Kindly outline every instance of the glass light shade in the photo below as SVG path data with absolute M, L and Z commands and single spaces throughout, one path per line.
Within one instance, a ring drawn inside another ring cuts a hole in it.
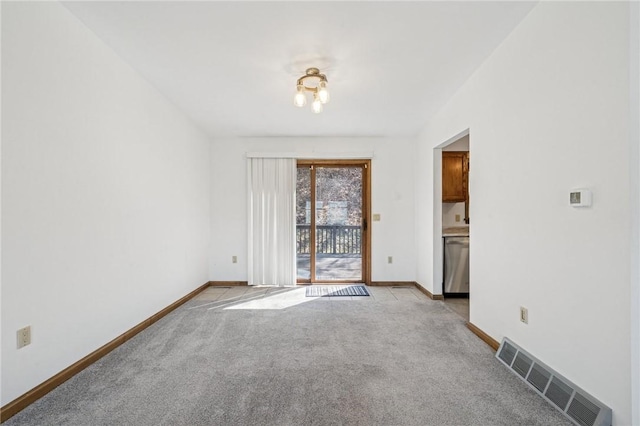
M 326 83 L 325 81 L 321 81 L 318 86 L 318 98 L 322 104 L 326 104 L 329 100 L 329 93 L 326 87 Z
M 296 93 L 294 96 L 294 105 L 298 107 L 302 107 L 306 105 L 306 101 L 307 102 L 304 88 L 302 85 L 298 85 L 297 88 Z
M 315 96 L 314 94 L 314 99 L 312 103 L 312 111 L 315 113 L 321 113 L 323 109 L 322 103 L 317 94 Z

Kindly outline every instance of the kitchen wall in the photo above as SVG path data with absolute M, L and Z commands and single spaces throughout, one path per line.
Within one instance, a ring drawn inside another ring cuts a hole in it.
M 464 221 L 465 215 L 465 203 L 442 203 L 442 223 L 443 227 L 450 226 L 461 226 L 465 225 Z M 470 139 L 469 135 L 465 135 L 465 136 L 448 145 L 441 150 L 443 151 L 461 151 L 468 152 Z M 460 221 L 456 223 L 455 216 L 460 215 Z
M 434 210 L 434 176 L 429 166 L 434 160 L 434 147 L 469 128 L 472 157 L 470 196 L 472 201 L 471 252 L 471 322 L 497 340 L 507 336 L 612 408 L 616 425 L 638 424 L 632 421 L 632 406 L 637 407 L 638 400 L 631 401 L 631 289 L 639 285 L 631 279 L 631 226 L 639 221 L 631 213 L 630 186 L 638 188 L 638 177 L 631 179 L 629 158 L 630 142 L 629 7 L 627 3 L 541 2 L 531 12 L 425 128 L 418 147 L 417 178 L 417 207 L 418 259 L 433 259 L 434 230 L 430 225 Z M 594 195 L 592 208 L 573 208 L 568 205 L 568 192 L 575 188 L 590 188 Z M 434 288 L 432 263 L 418 264 L 418 281 L 428 289 Z M 529 309 L 529 325 L 519 322 L 519 306 Z
M 2 14 L 2 367 L 1 406 L 6 404 L 208 281 L 209 198 L 209 139 L 58 2 L 2 2 Z M 32 344 L 16 350 L 16 330 L 31 325 Z
M 464 202 L 460 203 L 442 203 L 442 223 L 443 227 L 452 226 L 464 226 L 466 225 L 464 221 L 465 215 L 465 203 Z M 458 215 L 460 219 L 459 221 L 456 221 L 456 215 Z
M 215 140 L 212 146 L 211 157 L 211 229 L 212 241 L 210 261 L 210 278 L 215 281 L 247 281 L 247 191 L 246 152 L 295 153 L 303 156 L 309 155 L 319 158 L 338 158 L 345 155 L 372 154 L 372 212 L 381 214 L 381 221 L 372 223 L 372 280 L 377 281 L 414 281 L 416 258 L 415 248 L 414 191 L 413 153 L 415 145 L 415 139 L 359 138 L 240 138 L 231 140 Z M 230 261 L 234 255 L 238 255 L 238 263 L 234 264 Z M 393 264 L 387 264 L 387 256 L 393 256 Z

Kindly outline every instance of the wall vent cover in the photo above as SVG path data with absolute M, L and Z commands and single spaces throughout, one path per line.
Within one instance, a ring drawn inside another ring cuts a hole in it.
M 561 412 L 576 425 L 583 426 L 612 426 L 612 410 L 605 405 L 525 351 L 512 341 L 505 337 L 497 351 L 496 357 L 512 371 L 518 377 L 526 382 L 529 386 Z
M 517 356 L 516 356 L 512 366 L 513 370 L 517 372 L 521 377 L 526 378 L 533 363 L 532 360 L 525 355 L 521 352 L 518 352 Z

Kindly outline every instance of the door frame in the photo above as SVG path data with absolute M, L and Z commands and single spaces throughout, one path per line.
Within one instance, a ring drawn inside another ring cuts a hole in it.
M 432 273 L 433 285 L 433 295 L 444 296 L 443 285 L 444 277 L 444 247 L 442 235 L 443 220 L 442 219 L 442 150 L 458 140 L 466 136 L 470 136 L 470 127 L 449 138 L 433 148 L 433 203 L 432 207 L 433 215 L 433 269 Z M 471 150 L 471 142 L 470 140 L 469 153 Z M 470 193 L 470 183 L 467 189 Z M 470 306 L 471 308 L 471 297 L 469 297 Z
M 353 166 L 362 167 L 363 173 L 362 180 L 362 218 L 363 222 L 362 237 L 362 274 L 361 281 L 356 282 L 363 282 L 369 286 L 371 282 L 371 159 L 297 159 L 297 167 L 303 166 L 315 167 L 344 167 Z M 310 257 L 310 279 L 297 279 L 297 284 L 313 285 L 318 283 L 315 279 L 315 260 Z M 310 245 L 315 252 L 315 232 L 310 232 Z M 332 280 L 331 283 L 353 283 L 357 281 L 345 280 Z M 312 202 L 315 203 L 315 185 L 311 186 L 311 194 Z M 315 210 L 311 216 L 311 227 L 315 230 Z

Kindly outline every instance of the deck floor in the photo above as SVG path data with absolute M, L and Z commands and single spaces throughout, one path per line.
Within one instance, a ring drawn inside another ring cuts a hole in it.
M 362 259 L 360 255 L 319 255 L 316 259 L 316 281 L 346 280 L 351 281 L 358 281 L 362 280 Z M 297 279 L 310 279 L 310 255 L 297 255 Z

